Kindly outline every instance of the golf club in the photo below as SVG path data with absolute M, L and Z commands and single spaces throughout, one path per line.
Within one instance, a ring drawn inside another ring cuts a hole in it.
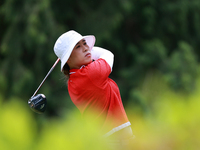
M 47 101 L 46 103 L 46 98 L 44 94 L 39 94 L 36 96 L 35 96 L 45 81 L 49 75 L 53 70 L 57 64 L 60 60 L 59 58 L 58 58 L 49 71 L 41 83 L 32 96 L 28 101 L 28 104 L 32 110 L 38 113 L 43 113 L 45 111 L 46 105 Z
M 45 81 L 46 79 L 53 70 L 59 61 L 61 59 L 58 58 L 54 64 L 45 77 L 37 89 L 34 93 L 31 98 L 34 97 L 41 87 Z

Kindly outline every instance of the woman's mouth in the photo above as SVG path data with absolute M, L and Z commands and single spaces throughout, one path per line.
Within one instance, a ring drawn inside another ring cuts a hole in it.
M 91 57 L 91 53 L 88 53 L 84 56 L 87 57 Z

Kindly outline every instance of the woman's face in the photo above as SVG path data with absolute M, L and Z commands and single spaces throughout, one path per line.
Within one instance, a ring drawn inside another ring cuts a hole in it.
M 85 40 L 86 39 L 83 39 L 79 41 L 75 46 L 67 62 L 71 70 L 72 69 L 79 69 L 82 65 L 86 65 L 90 63 L 92 61 L 91 56 L 91 51 Z

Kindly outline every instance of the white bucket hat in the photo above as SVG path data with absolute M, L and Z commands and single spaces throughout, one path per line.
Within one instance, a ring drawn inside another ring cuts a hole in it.
M 75 31 L 71 30 L 63 34 L 59 37 L 55 43 L 54 47 L 54 51 L 58 58 L 60 58 L 61 62 L 61 71 L 62 71 L 65 64 L 68 60 L 75 46 L 80 40 L 85 39 L 87 44 L 91 50 L 93 48 L 95 41 L 95 36 L 91 35 L 85 36 L 83 36 Z

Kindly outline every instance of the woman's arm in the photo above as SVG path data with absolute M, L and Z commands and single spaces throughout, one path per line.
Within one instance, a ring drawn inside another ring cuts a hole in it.
M 92 51 L 91 49 L 92 59 L 96 60 L 100 58 L 104 59 L 109 65 L 111 68 L 111 72 L 112 70 L 114 60 L 114 56 L 113 53 L 105 49 L 98 47 L 93 47 Z

